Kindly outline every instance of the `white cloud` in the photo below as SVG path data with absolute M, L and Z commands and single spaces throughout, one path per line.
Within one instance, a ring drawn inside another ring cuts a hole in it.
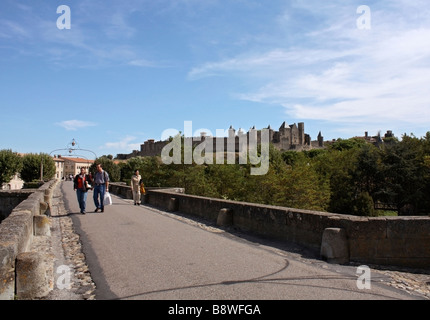
M 107 142 L 102 148 L 110 149 L 114 149 L 118 151 L 124 151 L 128 153 L 132 150 L 140 150 L 140 147 L 141 143 L 131 143 L 137 139 L 137 138 L 133 136 L 127 136 L 122 139 L 122 140 L 115 142 Z
M 63 121 L 55 124 L 62 127 L 68 131 L 76 131 L 83 128 L 89 127 L 96 126 L 96 124 L 92 122 L 77 120 L 66 120 L 68 121 Z

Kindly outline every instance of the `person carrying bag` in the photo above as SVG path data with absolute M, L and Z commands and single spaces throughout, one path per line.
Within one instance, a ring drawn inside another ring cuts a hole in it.
M 91 189 L 91 187 L 92 181 L 90 176 L 86 174 L 86 169 L 82 166 L 80 174 L 77 174 L 74 179 L 74 189 L 76 192 L 81 214 L 85 214 L 86 213 L 86 209 L 87 191 Z
M 94 192 L 93 197 L 94 203 L 96 208 L 94 212 L 98 212 L 99 209 L 103 213 L 105 204 L 107 205 L 112 204 L 112 200 L 109 191 L 109 176 L 107 172 L 103 170 L 101 164 L 97 164 L 97 170 L 94 176 Z M 106 197 L 105 201 L 105 194 L 109 194 Z

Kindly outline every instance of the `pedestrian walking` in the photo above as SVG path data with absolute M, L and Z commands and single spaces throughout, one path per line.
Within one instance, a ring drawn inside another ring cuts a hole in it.
M 90 188 L 91 190 L 92 181 L 90 176 L 86 174 L 86 168 L 82 167 L 80 170 L 80 174 L 77 174 L 74 179 L 74 189 L 76 192 L 81 214 L 85 214 L 86 212 L 86 207 L 87 193 Z
M 94 212 L 98 212 L 100 209 L 103 213 L 104 211 L 104 205 L 103 201 L 104 199 L 105 193 L 109 191 L 109 174 L 104 170 L 103 169 L 101 164 L 97 164 L 96 169 L 97 167 L 96 172 L 94 175 L 94 192 L 93 197 L 94 203 L 96 208 Z
M 131 188 L 133 196 L 134 204 L 135 205 L 140 205 L 141 201 L 141 194 L 140 189 L 141 175 L 139 174 L 139 170 L 135 170 L 134 174 L 131 179 Z

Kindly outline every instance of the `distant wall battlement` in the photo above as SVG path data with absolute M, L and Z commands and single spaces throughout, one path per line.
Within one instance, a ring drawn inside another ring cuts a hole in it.
M 265 129 L 269 129 L 269 140 L 278 150 L 285 151 L 291 150 L 300 151 L 320 148 L 324 148 L 324 142 L 320 131 L 316 141 L 312 141 L 310 135 L 306 134 L 303 121 L 297 124 L 287 125 L 285 121 L 281 126 L 277 132 L 269 127 Z M 163 149 L 169 142 L 168 140 L 164 141 L 155 141 L 154 139 L 150 139 L 141 144 L 141 150 L 135 150 L 129 154 L 118 154 L 117 159 L 128 159 L 139 156 L 160 156 Z M 228 138 L 235 137 L 235 151 L 240 152 L 240 137 L 244 135 L 249 136 L 249 130 L 246 134 L 240 128 L 237 132 L 231 125 L 228 131 L 228 137 L 217 137 L 213 139 L 214 146 L 212 150 L 216 150 L 215 144 L 224 144 L 224 150 L 227 150 L 227 143 Z M 200 137 L 185 137 L 185 139 L 191 139 L 192 141 L 191 145 L 194 147 L 200 144 L 206 137 L 206 136 L 203 132 Z M 255 127 L 250 130 L 256 130 Z

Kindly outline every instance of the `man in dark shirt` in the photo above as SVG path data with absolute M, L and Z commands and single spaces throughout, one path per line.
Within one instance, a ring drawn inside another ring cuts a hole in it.
M 84 214 L 86 213 L 86 207 L 87 193 L 89 186 L 92 182 L 91 183 L 91 179 L 86 173 L 86 169 L 82 166 L 80 174 L 77 174 L 74 179 L 74 190 L 76 190 L 77 196 L 78 201 L 81 213 Z

